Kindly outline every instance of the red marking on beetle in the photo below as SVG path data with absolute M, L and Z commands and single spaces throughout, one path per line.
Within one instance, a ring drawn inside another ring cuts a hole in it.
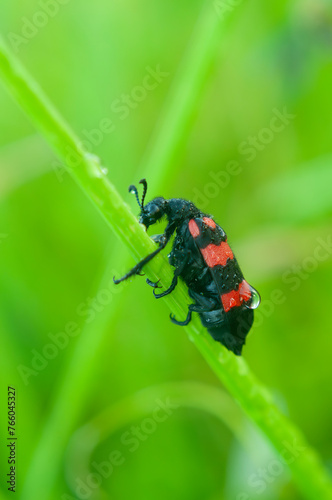
M 217 265 L 225 266 L 228 259 L 233 259 L 234 257 L 233 253 L 227 242 L 222 242 L 218 245 L 210 244 L 205 248 L 200 250 L 207 265 L 211 268 Z
M 224 309 L 226 313 L 233 307 L 241 305 L 239 291 L 235 291 L 233 290 L 230 292 L 222 295 L 221 298 L 223 306 Z
M 233 290 L 228 293 L 221 295 L 221 299 L 224 309 L 226 313 L 232 308 L 241 306 L 244 300 L 246 303 L 251 297 L 251 293 L 249 284 L 244 280 L 243 280 L 240 285 L 238 290 Z
M 213 229 L 217 228 L 216 227 L 216 224 L 214 220 L 210 218 L 206 217 L 204 217 L 203 220 L 204 223 Z
M 246 302 L 251 299 L 252 294 L 251 292 L 250 285 L 244 280 L 240 283 L 239 290 L 240 298 Z
M 191 235 L 195 238 L 198 236 L 199 236 L 200 232 L 199 228 L 197 224 L 194 219 L 191 219 L 189 222 L 189 230 Z

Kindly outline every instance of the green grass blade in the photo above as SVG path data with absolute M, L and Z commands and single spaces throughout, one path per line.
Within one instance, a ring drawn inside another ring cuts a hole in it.
M 217 16 L 210 4 L 206 4 L 196 26 L 171 90 L 152 141 L 153 146 L 143 163 L 143 171 L 149 182 L 149 190 L 156 190 L 164 184 L 166 177 L 174 175 L 176 164 L 173 160 L 180 147 L 184 147 L 191 126 L 194 122 L 196 103 L 201 101 L 201 97 L 210 76 L 210 66 L 219 49 L 219 41 L 224 21 Z M 63 376 L 51 411 L 33 457 L 25 486 L 26 498 L 31 494 L 41 472 L 43 476 L 43 492 L 46 497 L 57 476 L 64 447 L 89 386 L 87 382 L 89 377 L 93 378 L 93 369 L 98 350 L 106 334 L 109 335 L 108 325 L 112 324 L 114 315 L 121 305 L 121 296 L 115 296 L 111 305 L 99 314 L 97 321 L 84 327 L 68 367 Z M 128 255 L 113 251 L 110 257 L 110 262 L 117 256 L 118 268 L 129 268 Z M 60 421 L 65 407 L 69 407 L 65 422 Z M 103 280 L 108 284 L 110 278 L 107 269 Z M 126 299 L 126 291 L 123 289 L 122 302 Z M 72 401 L 72 394 L 75 394 L 75 405 L 71 405 Z M 85 366 L 84 375 L 81 374 L 80 366 Z M 49 449 L 52 449 L 52 459 L 49 458 Z M 100 288 L 105 286 L 102 281 Z M 86 382 L 83 383 L 82 376 Z
M 30 76 L 23 69 L 1 42 L 0 47 L 0 75 L 6 87 L 37 126 L 62 159 L 68 162 L 68 147 L 74 151 L 78 160 L 76 168 L 70 161 L 68 167 L 73 177 L 98 208 L 115 232 L 126 244 L 136 258 L 141 258 L 155 246 L 130 212 L 112 184 L 107 180 L 97 162 L 87 155 L 76 137 Z M 251 372 L 243 358 L 237 357 L 213 340 L 205 330 L 194 322 L 185 328 L 190 338 L 219 378 L 253 421 L 257 424 L 277 450 L 281 453 L 295 442 L 299 451 L 289 465 L 298 486 L 305 498 L 325 500 L 332 499 L 332 488 L 330 480 L 315 451 L 310 448 L 302 434 L 289 420 L 285 418 L 274 404 L 269 394 Z M 172 274 L 171 268 L 162 256 L 153 260 L 146 270 L 150 279 L 160 278 L 164 284 L 170 281 Z M 184 286 L 181 285 L 174 295 L 165 298 L 165 302 L 175 315 L 183 318 L 187 305 L 187 296 Z

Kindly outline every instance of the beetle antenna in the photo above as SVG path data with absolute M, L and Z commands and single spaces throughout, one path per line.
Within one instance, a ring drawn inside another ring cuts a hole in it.
M 141 208 L 143 209 L 145 197 L 147 192 L 147 182 L 145 178 L 139 181 L 140 184 L 143 184 L 143 192 L 141 204 Z
M 136 186 L 132 185 L 130 185 L 128 189 L 130 193 L 136 194 L 135 195 L 136 199 L 138 204 L 140 208 L 143 208 L 140 202 L 137 189 Z

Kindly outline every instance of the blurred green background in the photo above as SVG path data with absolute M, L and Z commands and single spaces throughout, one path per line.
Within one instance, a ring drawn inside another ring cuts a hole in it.
M 136 213 L 138 208 L 126 188 L 145 175 L 144 167 L 155 142 L 154 135 L 169 103 L 168 96 L 175 89 L 186 52 L 191 48 L 201 19 L 218 16 L 222 25 L 201 91 L 195 101 L 161 189 L 148 192 L 148 199 L 157 195 L 192 199 L 225 229 L 246 277 L 261 292 L 262 302 L 243 354 L 250 366 L 274 394 L 281 408 L 302 430 L 328 466 L 332 467 L 331 318 L 329 307 L 332 276 L 331 169 L 332 3 L 323 0 L 247 2 L 154 1 L 97 2 L 13 0 L 0 6 L 1 33 L 94 155 L 100 156 L 112 181 Z M 142 277 L 116 289 L 111 280 L 133 265 L 133 260 L 21 111 L 0 88 L 0 274 L 0 313 L 1 435 L 5 437 L 7 385 L 17 389 L 18 470 L 17 475 L 17 498 L 170 499 L 300 499 L 289 474 L 243 415 L 179 327 L 170 323 L 164 302 L 154 300 Z M 6 499 L 7 448 L 0 446 L 1 494 Z M 169 400 L 175 408 L 155 411 Z M 262 480 L 261 466 L 269 472 Z

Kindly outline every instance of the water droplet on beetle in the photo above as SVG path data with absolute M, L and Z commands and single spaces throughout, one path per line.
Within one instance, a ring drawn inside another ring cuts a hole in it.
M 256 289 L 255 289 L 250 285 L 249 285 L 251 296 L 250 300 L 244 303 L 245 306 L 250 309 L 255 309 L 260 305 L 261 299 L 260 295 Z

